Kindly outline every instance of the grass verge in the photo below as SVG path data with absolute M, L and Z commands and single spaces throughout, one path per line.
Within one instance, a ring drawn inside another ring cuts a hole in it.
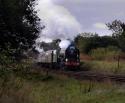
M 100 61 L 95 60 L 91 61 L 87 61 L 82 64 L 83 71 L 85 69 L 86 71 L 86 69 L 91 71 L 105 73 L 111 73 L 120 74 L 124 74 L 125 72 L 125 61 L 120 61 L 119 65 L 118 67 L 118 62 L 116 61 Z
M 16 72 L 10 71 L 0 71 L 0 103 L 124 103 L 125 99 L 125 84 L 117 84 L 109 82 L 102 83 L 98 83 L 93 81 L 79 81 L 69 78 L 58 78 L 55 76 L 46 76 L 40 73 L 25 73 L 20 71 Z

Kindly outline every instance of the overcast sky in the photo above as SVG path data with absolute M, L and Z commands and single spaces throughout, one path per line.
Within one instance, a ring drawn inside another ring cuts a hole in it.
M 125 20 L 125 0 L 39 0 L 37 8 L 39 10 L 38 15 L 42 20 L 43 24 L 46 26 L 45 30 L 42 31 L 41 35 L 45 35 L 47 37 L 54 38 L 52 39 L 59 38 L 72 38 L 78 34 L 78 33 L 85 32 L 95 32 L 101 35 L 108 35 L 112 33 L 108 30 L 108 29 L 105 24 L 106 23 L 110 22 L 116 19 L 121 20 L 124 22 Z

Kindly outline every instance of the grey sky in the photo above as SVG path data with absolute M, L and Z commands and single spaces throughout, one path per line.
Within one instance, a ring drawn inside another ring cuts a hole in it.
M 37 7 L 38 10 L 39 8 L 39 16 L 43 21 L 46 26 L 46 29 L 43 31 L 42 36 L 44 33 L 47 37 L 54 38 L 59 38 L 57 37 L 64 38 L 71 38 L 81 32 L 96 32 L 101 35 L 107 35 L 112 33 L 108 30 L 108 29 L 105 24 L 114 20 L 117 19 L 124 21 L 125 21 L 125 0 L 39 0 L 39 4 Z

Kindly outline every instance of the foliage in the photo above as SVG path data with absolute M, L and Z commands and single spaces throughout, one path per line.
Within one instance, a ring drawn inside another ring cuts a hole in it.
M 2 74 L 2 75 L 0 74 L 0 99 L 0 103 L 33 103 L 33 99 L 32 98 L 29 94 L 30 94 L 32 89 L 30 85 L 26 85 L 28 84 L 21 78 L 14 76 L 12 72 L 8 71 L 9 72 L 1 71 L 0 69 L 0 73 L 3 73 Z
M 85 68 L 86 70 L 86 66 L 88 70 L 88 67 L 91 72 L 95 72 L 105 74 L 110 74 L 108 73 L 114 74 L 112 73 L 119 74 L 123 74 L 124 76 L 125 72 L 125 61 L 120 61 L 119 68 L 118 65 L 118 61 L 109 61 L 111 60 L 107 61 L 94 60 L 92 61 L 88 61 L 84 62 L 83 66 L 83 68 L 85 64 Z M 84 71 L 84 68 L 83 69 Z
M 114 46 L 110 46 L 106 48 L 99 48 L 91 50 L 90 55 L 94 58 L 92 59 L 99 60 L 112 59 L 117 58 L 117 56 L 121 55 L 121 50 Z
M 119 46 L 124 52 L 125 50 L 125 23 L 119 20 L 115 20 L 112 22 L 107 24 L 107 26 L 110 28 L 108 29 L 113 31 L 113 37 L 117 39 Z
M 84 36 L 80 35 L 75 38 L 75 42 L 78 47 L 82 53 L 88 53 L 93 49 L 95 49 L 101 47 L 115 46 L 119 45 L 117 44 L 117 40 L 116 39 L 109 36 L 102 36 L 102 37 L 97 35 L 96 33 L 95 35 L 89 36 Z
M 26 50 L 32 47 L 32 46 L 35 42 L 35 39 L 39 36 L 40 28 L 41 30 L 39 22 L 41 20 L 37 17 L 36 13 L 37 13 L 34 9 L 35 3 L 36 5 L 35 0 L 0 0 L 0 38 L 0 51 L 4 50 L 11 51 L 10 54 L 12 54 L 17 57 L 21 54 Z
M 0 65 L 4 66 L 2 65 L 8 65 L 12 63 L 13 62 L 12 59 L 6 51 L 4 51 L 0 53 Z
M 123 32 L 125 32 L 125 23 L 119 20 L 115 20 L 110 23 L 107 23 L 107 25 L 109 28 L 110 31 L 111 29 L 113 33 L 113 37 L 120 37 L 118 36 L 122 35 Z

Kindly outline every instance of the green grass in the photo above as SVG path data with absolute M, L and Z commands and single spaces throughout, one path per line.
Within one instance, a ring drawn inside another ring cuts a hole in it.
M 85 68 L 86 70 L 86 68 L 90 70 L 91 71 L 99 72 L 106 73 L 119 73 L 124 74 L 125 72 L 125 61 L 120 61 L 119 65 L 119 69 L 118 66 L 118 62 L 116 61 L 100 61 L 94 60 L 92 61 L 88 61 L 83 64 L 82 63 L 83 69 Z
M 37 98 L 36 103 L 103 103 L 112 103 L 110 102 L 119 103 L 119 102 L 122 103 L 125 101 L 124 97 L 125 95 L 123 92 L 119 97 L 119 93 L 118 90 L 114 90 L 117 89 L 111 85 L 105 86 L 107 84 L 100 84 L 88 82 L 84 82 L 80 84 L 78 81 L 72 80 L 64 80 L 66 81 L 55 80 L 55 81 L 47 83 L 48 84 L 41 84 L 44 86 L 42 86 L 43 88 L 40 87 L 40 88 L 35 89 L 34 93 L 34 97 L 36 97 Z M 41 93 L 40 93 L 36 94 L 36 91 L 41 91 Z M 90 85 L 94 85 L 91 87 L 90 89 Z M 116 101 L 118 102 L 115 102 Z
M 39 73 L 38 74 L 30 73 L 26 74 L 21 72 L 11 72 L 13 71 L 2 72 L 0 71 L 1 72 L 0 77 L 0 103 L 124 103 L 125 99 L 125 85 L 123 84 L 117 84 L 109 82 L 101 83 L 94 82 L 88 81 L 78 81 L 71 78 L 66 78 L 62 76 L 62 78 L 58 78 L 58 76 L 49 76 L 49 77 Z
M 115 59 L 113 58 L 118 58 L 119 55 L 123 55 L 125 53 L 121 52 L 122 51 L 118 49 L 118 48 L 114 46 L 110 46 L 106 48 L 100 48 L 92 49 L 89 54 L 90 54 L 93 59 L 96 60 L 108 60 L 106 59 L 111 60 Z

